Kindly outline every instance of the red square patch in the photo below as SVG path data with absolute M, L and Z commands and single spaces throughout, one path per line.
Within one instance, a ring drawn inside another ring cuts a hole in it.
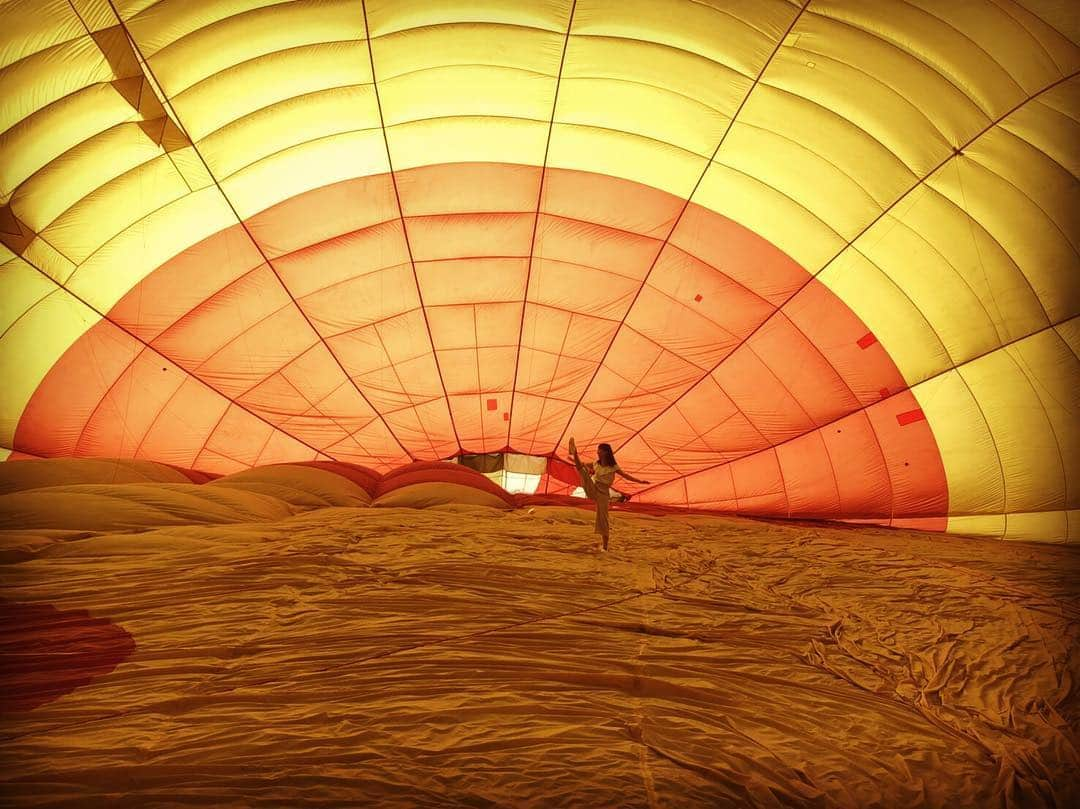
M 903 426 L 926 419 L 925 415 L 921 408 L 919 408 L 901 413 L 896 416 L 899 425 Z

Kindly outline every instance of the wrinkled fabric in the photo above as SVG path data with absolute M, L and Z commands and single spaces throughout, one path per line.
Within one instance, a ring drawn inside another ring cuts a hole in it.
M 135 651 L 112 671 L 36 708 L 4 716 L 2 792 L 11 806 L 302 806 L 953 807 L 963 806 L 1058 807 L 1076 804 L 1080 599 L 1076 548 L 940 538 L 908 531 L 757 522 L 726 518 L 613 513 L 611 552 L 595 554 L 588 511 L 554 506 L 507 512 L 459 505 L 426 510 L 329 508 L 257 524 L 167 527 L 131 534 L 5 533 L 4 543 L 22 542 L 23 561 L 1 568 L 0 599 L 106 618 L 134 639 Z

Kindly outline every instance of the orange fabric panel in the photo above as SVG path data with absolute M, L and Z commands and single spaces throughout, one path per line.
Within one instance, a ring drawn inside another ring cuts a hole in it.
M 819 430 L 778 446 L 775 450 L 788 500 L 787 509 L 788 513 L 809 517 L 834 517 L 841 512 L 836 470 Z
M 876 404 L 905 385 L 877 337 L 831 292 L 770 243 L 727 218 L 690 204 L 665 244 L 683 202 L 677 197 L 627 181 L 579 171 L 546 169 L 528 166 L 479 163 L 420 167 L 389 174 L 338 182 L 283 201 L 173 257 L 125 295 L 109 315 L 179 364 L 159 380 L 155 354 L 126 336 L 101 343 L 110 326 L 92 329 L 49 374 L 20 423 L 18 449 L 41 454 L 136 451 L 183 465 L 227 473 L 257 463 L 334 458 L 388 470 L 412 458 L 449 458 L 462 451 L 562 454 L 572 434 L 586 454 L 608 440 L 625 467 L 662 485 L 644 492 L 653 501 L 762 514 L 871 515 L 876 519 L 945 510 L 944 479 L 927 423 L 910 415 L 918 405 L 885 401 L 893 418 L 874 415 Z M 88 360 L 106 371 L 84 388 L 85 404 L 54 412 Z M 59 422 L 67 442 L 41 436 Z
M 110 311 L 110 318 L 145 341 L 152 341 L 188 314 L 198 310 L 217 294 L 221 293 L 265 263 L 262 257 L 241 226 L 237 225 L 210 236 L 164 264 L 123 297 Z
M 20 420 L 16 434 L 16 448 L 30 454 L 44 457 L 76 455 L 79 440 L 100 403 L 143 349 L 142 345 L 111 323 L 103 321 L 92 327 L 61 357 L 34 393 Z
M 384 222 L 397 221 L 399 217 L 392 179 L 387 173 L 337 183 L 285 200 L 250 218 L 245 224 L 256 242 L 271 260 L 329 241 L 337 237 L 366 229 Z
M 759 453 L 739 459 L 731 464 L 731 471 L 734 481 L 735 495 L 738 500 L 739 513 L 769 516 L 790 516 L 790 504 L 776 450 Z
M 877 436 L 886 462 L 894 498 L 893 516 L 918 517 L 944 515 L 948 513 L 948 494 L 944 468 L 928 422 L 923 418 L 907 421 L 911 414 L 922 412 L 914 395 L 909 391 L 905 391 L 868 408 L 866 412 Z

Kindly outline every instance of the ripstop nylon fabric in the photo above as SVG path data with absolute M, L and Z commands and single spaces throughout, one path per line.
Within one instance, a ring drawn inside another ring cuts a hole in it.
M 972 3 L 725 0 L 447 0 L 157 0 L 7 0 L 0 8 L 0 452 L 6 457 L 99 456 L 144 458 L 219 473 L 285 461 L 348 461 L 387 471 L 413 460 L 505 451 L 561 457 L 572 434 L 584 451 L 610 441 L 623 467 L 654 483 L 637 489 L 640 501 L 756 514 L 844 519 L 1030 539 L 1076 540 L 1080 534 L 1080 310 L 1077 221 L 1079 38 L 1076 19 L 1055 2 L 996 0 Z

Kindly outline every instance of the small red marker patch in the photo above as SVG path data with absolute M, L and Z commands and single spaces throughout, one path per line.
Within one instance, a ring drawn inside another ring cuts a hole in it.
M 904 426 L 922 420 L 926 419 L 924 412 L 920 409 L 915 409 L 901 413 L 896 416 L 899 425 Z
M 857 343 L 861 349 L 866 349 L 878 341 L 876 337 L 873 333 L 869 332 L 860 338 Z
M 889 397 L 889 389 L 886 387 L 881 387 L 878 392 L 882 399 Z
M 487 399 L 487 408 L 489 411 L 493 411 L 497 409 L 498 404 L 496 399 Z
M 509 421 L 509 413 L 504 411 L 503 416 L 503 420 L 505 421 Z
M 695 302 L 700 302 L 703 300 L 703 296 L 701 294 L 697 294 L 694 298 Z

